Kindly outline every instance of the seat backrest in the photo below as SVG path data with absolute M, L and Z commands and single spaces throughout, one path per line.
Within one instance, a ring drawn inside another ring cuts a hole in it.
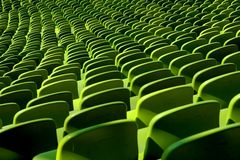
M 169 65 L 169 69 L 171 69 L 172 73 L 176 75 L 177 75 L 181 67 L 189 63 L 191 63 L 195 61 L 202 60 L 203 58 L 202 54 L 200 53 L 197 53 L 193 54 L 189 54 L 178 57 L 172 60 Z
M 0 104 L 11 102 L 17 103 L 19 105 L 20 109 L 26 108 L 26 104 L 33 98 L 33 94 L 31 90 L 27 89 L 22 89 L 20 90 L 12 91 L 1 95 L 0 98 Z
M 104 159 L 107 160 L 124 160 L 122 159 L 134 160 L 138 159 L 137 136 L 137 127 L 135 123 L 131 121 L 125 120 L 117 120 L 119 121 L 114 121 L 97 125 L 81 130 L 72 133 L 63 138 L 58 147 L 57 152 L 57 159 L 62 160 L 66 159 L 71 159 L 83 157 L 87 159 L 91 159 L 100 160 Z
M 236 94 L 231 100 L 229 103 L 228 109 L 227 111 L 225 124 L 228 125 L 226 124 L 236 123 L 240 122 L 239 113 L 239 109 L 240 97 L 239 99 L 240 94 Z
M 214 42 L 210 43 L 199 46 L 193 50 L 193 53 L 200 53 L 205 57 L 206 57 L 207 53 L 212 50 L 216 48 L 221 47 L 221 44 L 218 42 Z
M 180 69 L 178 73 L 180 75 L 185 77 L 186 81 L 186 83 L 191 83 L 192 81 L 193 76 L 199 71 L 200 71 L 206 68 L 210 68 L 209 67 L 217 65 L 219 63 L 214 59 L 204 59 L 202 60 L 196 61 L 185 65 L 182 67 Z
M 219 127 L 219 122 L 220 104 L 216 101 L 203 101 L 205 102 L 200 102 L 186 105 L 175 108 L 164 112 L 159 114 L 153 118 L 149 125 L 149 129 L 150 128 L 147 142 L 144 155 L 147 160 L 148 158 L 155 159 L 161 158 L 163 151 L 170 145 L 178 141 L 183 138 L 211 129 Z
M 65 73 L 67 74 L 63 74 L 49 78 L 44 81 L 43 80 L 42 86 L 46 86 L 45 85 L 60 81 L 70 79 L 76 80 L 77 82 L 77 76 L 73 73 Z
M 183 105 L 188 104 L 193 102 L 193 88 L 187 85 L 181 85 L 179 86 L 172 87 L 165 89 L 161 90 L 151 93 L 140 98 L 137 103 L 137 120 L 143 121 L 142 122 L 146 125 L 148 125 L 153 117 L 157 114 L 158 114 L 167 110 L 170 109 Z
M 3 148 L 10 150 L 19 154 L 24 158 L 22 159 L 31 159 L 37 154 L 51 150 L 56 149 L 57 145 L 56 127 L 55 126 L 54 122 L 50 119 L 37 119 L 39 120 L 34 120 L 18 124 L 8 128 L 1 130 L 0 135 L 0 147 Z
M 27 89 L 31 90 L 31 93 L 32 91 L 34 97 L 38 96 L 37 95 L 37 87 L 35 82 L 30 81 L 28 82 L 24 82 L 13 85 L 11 85 L 2 89 L 0 93 L 3 94 L 8 93 L 12 91 L 22 90 L 23 89 Z
M 149 62 L 148 62 L 141 64 L 135 66 L 130 69 L 128 73 L 128 82 L 130 83 L 134 77 L 141 74 L 149 71 L 153 71 L 154 70 L 163 68 L 163 64 L 161 62 L 157 62 L 151 61 Z
M 116 71 L 117 69 L 118 68 L 114 65 L 108 65 L 104 66 L 98 67 L 89 71 L 85 73 L 84 78 L 85 79 L 86 79 L 93 76 L 98 74 L 101 73 L 109 71 Z
M 100 105 L 94 106 L 90 108 L 84 109 L 77 113 L 67 117 L 65 120 L 64 127 L 64 133 L 66 134 L 82 129 L 92 126 L 111 121 L 121 119 L 126 119 L 127 108 L 126 103 L 118 101 L 120 102 L 115 101 L 117 102 L 113 102 L 105 103 Z
M 140 98 L 147 94 L 164 89 L 180 85 L 182 85 L 186 84 L 185 82 L 185 78 L 182 76 L 172 76 L 168 77 L 161 79 L 150 82 L 142 86 L 139 91 L 138 97 Z
M 176 45 L 169 45 L 162 47 L 155 50 L 151 53 L 150 57 L 154 60 L 156 60 L 154 61 L 158 60 L 159 57 L 165 54 L 178 50 L 178 46 Z
M 78 88 L 77 81 L 72 79 L 65 79 L 67 80 L 63 80 L 58 82 L 54 82 L 46 85 L 40 88 L 39 92 L 39 96 L 41 96 L 49 94 L 56 92 L 65 91 L 70 91 L 72 94 L 73 99 L 77 99 L 78 97 Z
M 197 72 L 193 77 L 192 81 L 192 85 L 194 89 L 194 90 L 198 91 L 200 85 L 207 80 L 223 74 L 225 74 L 227 73 L 236 71 L 236 65 L 232 64 L 228 63 L 230 64 L 223 64 L 210 67 Z
M 18 104 L 13 102 L 8 102 L 10 103 L 6 103 L 0 104 L 0 118 L 2 122 L 3 126 L 10 124 L 12 124 L 14 115 L 20 110 L 20 108 Z
M 198 39 L 187 42 L 182 45 L 181 50 L 186 50 L 191 53 L 193 50 L 199 46 L 209 43 L 208 42 L 207 40 L 203 38 L 204 39 Z
M 239 150 L 238 152 L 240 141 L 239 137 L 240 127 L 239 123 L 237 123 L 220 128 L 212 129 L 208 131 L 202 132 L 198 134 L 185 138 L 173 144 L 166 149 L 162 157 L 162 160 L 177 160 L 181 159 L 188 160 L 200 160 L 204 159 L 208 160 L 213 159 L 223 160 L 230 159 L 239 159 L 240 157 Z
M 130 84 L 130 89 L 134 94 L 138 95 L 138 93 L 141 87 L 146 84 L 153 81 L 162 79 L 168 77 L 173 76 L 173 75 L 169 69 L 157 69 L 159 70 L 155 70 L 140 74 L 141 75 L 136 76 L 133 78 L 131 83 Z
M 227 73 L 210 79 L 202 83 L 199 88 L 198 93 L 198 97 L 199 97 L 203 100 L 217 100 L 221 103 L 221 107 L 226 108 L 233 97 L 240 92 L 240 88 L 238 86 L 240 85 L 240 81 L 238 80 L 240 77 L 240 72 L 238 71 L 234 71 L 236 72 Z
M 139 59 L 133 60 L 124 64 L 123 66 L 122 64 L 121 71 L 125 76 L 127 76 L 130 69 L 135 66 L 139 64 L 141 64 L 152 61 L 152 59 L 148 58 L 141 58 Z
M 80 95 L 80 99 L 82 99 L 87 96 L 98 92 L 101 91 L 105 90 L 110 89 L 121 87 L 123 87 L 123 85 L 124 85 L 122 80 L 120 79 L 108 79 L 110 80 L 106 80 L 99 82 L 93 84 L 85 87 L 83 88 Z
M 121 101 L 125 103 L 127 105 L 127 109 L 130 110 L 130 92 L 127 88 L 119 87 L 120 88 L 115 88 L 102 91 L 95 93 L 85 97 L 81 102 L 80 107 L 82 109 L 94 106 L 105 103 L 117 101 Z
M 238 51 L 238 46 L 234 44 L 229 44 L 229 45 L 216 48 L 208 52 L 208 55 L 207 53 L 206 58 L 215 58 L 218 62 L 222 63 L 221 62 L 224 58 L 225 57 L 228 55 L 230 55 L 230 54 Z
M 83 85 L 88 86 L 89 86 L 89 85 L 97 83 L 103 81 L 111 79 L 122 79 L 122 76 L 121 72 L 120 72 L 117 70 L 111 70 L 113 71 L 108 71 L 101 73 L 95 75 L 90 77 L 85 80 L 85 84 Z
M 53 102 L 49 102 L 40 104 L 30 107 L 23 109 L 17 113 L 15 114 L 13 123 L 15 124 L 19 123 L 36 119 L 46 118 L 50 118 L 54 120 L 55 123 L 57 128 L 62 127 L 65 119 L 69 114 L 69 107 L 67 102 L 65 101 L 51 101 Z

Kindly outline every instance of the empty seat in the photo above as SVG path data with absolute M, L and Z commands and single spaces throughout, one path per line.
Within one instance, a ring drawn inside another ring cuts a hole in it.
M 240 73 L 239 71 L 234 71 L 236 72 L 232 72 L 221 75 L 210 79 L 202 83 L 199 88 L 198 93 L 199 100 L 216 100 L 220 102 L 222 108 L 226 108 L 228 105 L 230 101 L 235 95 L 239 93 L 239 88 L 237 87 L 239 84 L 238 77 L 239 79 Z
M 134 77 L 132 80 L 132 82 L 130 84 L 130 90 L 136 95 L 138 95 L 138 93 L 141 87 L 146 84 L 153 81 L 161 79 L 168 77 L 173 76 L 173 75 L 169 69 L 157 69 L 159 70 L 155 70 L 144 73 Z
M 49 118 L 53 119 L 55 124 L 57 128 L 62 127 L 65 119 L 68 116 L 69 112 L 69 107 L 66 101 L 51 101 L 53 102 L 49 102 L 40 104 L 23 109 L 15 114 L 13 123 L 16 124 L 32 120 L 44 118 Z
M 159 57 L 163 55 L 171 52 L 174 51 L 178 50 L 178 47 L 175 45 L 167 45 L 169 46 L 165 46 L 160 48 L 153 51 L 150 57 L 154 60 L 158 60 Z
M 105 103 L 100 105 L 94 106 L 90 108 L 84 109 L 78 112 L 67 117 L 64 124 L 64 134 L 68 134 L 78 130 L 81 129 L 107 122 L 116 120 L 121 119 L 126 119 L 126 117 L 127 107 L 125 103 L 118 101 L 120 102 L 115 101 L 117 102 L 113 102 Z
M 14 115 L 20 110 L 20 108 L 18 104 L 17 103 L 13 103 L 13 102 L 11 103 L 4 103 L 0 105 L 0 118 L 2 122 L 3 127 L 4 126 L 7 125 L 12 124 Z
M 99 160 L 103 159 L 110 160 L 114 159 L 117 160 L 127 159 L 131 160 L 138 159 L 137 136 L 137 127 L 135 123 L 131 121 L 125 120 L 119 120 L 117 121 L 109 122 L 90 127 L 85 130 L 80 130 L 72 133 L 63 138 L 58 146 L 57 150 L 43 153 L 36 156 L 32 159 L 36 160 L 44 158 L 45 159 L 64 159 L 68 158 L 73 159 L 94 159 Z
M 29 107 L 44 103 L 55 101 L 64 101 L 68 103 L 69 109 L 69 110 L 73 110 L 73 104 L 72 93 L 69 91 L 62 91 L 60 92 L 56 92 L 52 93 L 39 97 L 33 99 L 28 102 L 26 107 Z
M 208 160 L 217 158 L 219 160 L 223 160 L 231 158 L 232 159 L 239 159 L 240 156 L 238 150 L 237 150 L 239 142 L 238 132 L 240 131 L 240 127 L 239 124 L 233 124 L 225 127 L 213 129 L 190 136 L 179 141 L 169 146 L 165 151 L 162 157 L 163 160 L 175 160 L 182 159 L 189 160 L 196 159 L 194 160 L 210 159 Z
M 199 71 L 210 67 L 218 64 L 218 62 L 214 59 L 203 59 L 205 60 L 194 61 L 196 62 L 189 63 L 180 68 L 180 69 L 178 73 L 180 75 L 185 77 L 186 81 L 186 83 L 191 83 L 192 81 L 193 76 Z
M 41 88 L 39 91 L 39 96 L 41 96 L 49 94 L 56 92 L 65 91 L 70 91 L 72 93 L 73 99 L 77 99 L 78 97 L 78 88 L 77 81 L 72 79 L 65 79 L 67 80 L 63 80 L 58 82 L 51 83 L 42 87 Z
M 56 130 L 55 125 L 53 121 L 49 119 L 39 119 L 37 120 L 30 121 L 23 123 L 21 123 L 5 129 L 1 130 L 0 134 L 1 144 L 0 142 L 1 150 L 1 159 L 6 159 L 4 158 L 11 159 L 32 159 L 35 155 L 40 153 L 43 152 L 54 149 L 57 147 L 57 143 Z
M 238 46 L 234 44 L 230 44 L 230 45 L 219 47 L 212 50 L 208 52 L 208 55 L 207 53 L 206 58 L 214 58 L 219 62 L 221 62 L 224 57 L 230 54 L 238 51 Z
M 164 112 L 154 117 L 151 121 L 149 125 L 149 131 L 145 149 L 144 154 L 144 159 L 156 159 L 161 158 L 162 154 L 167 147 L 172 144 L 177 142 L 183 138 L 211 129 L 219 127 L 219 120 L 220 104 L 215 101 L 204 101 L 206 102 L 201 102 L 193 104 L 184 105 Z
M 153 117 L 158 114 L 167 110 L 170 109 L 183 105 L 187 104 L 192 103 L 193 99 L 193 89 L 189 86 L 185 85 L 182 85 L 178 86 L 172 87 L 165 89 L 159 90 L 146 95 L 140 98 L 137 103 L 137 109 L 136 107 L 137 112 L 136 119 L 140 126 L 148 125 Z
M 115 88 L 102 91 L 100 91 L 85 97 L 81 102 L 80 107 L 80 109 L 88 108 L 96 105 L 105 103 L 109 102 L 120 101 L 124 102 L 128 107 L 128 110 L 130 110 L 130 92 L 127 88 L 119 87 L 120 88 Z
M 199 87 L 201 84 L 209 79 L 228 73 L 236 71 L 236 65 L 232 64 L 221 64 L 223 65 L 218 65 L 207 68 L 197 72 L 193 77 L 192 81 L 192 85 L 195 90 L 198 91 Z
M 203 57 L 201 53 L 197 53 L 195 54 L 189 54 L 181 56 L 178 57 L 172 60 L 169 65 L 169 69 L 171 70 L 173 74 L 178 75 L 180 68 L 185 65 L 193 62 L 198 61 L 203 59 Z

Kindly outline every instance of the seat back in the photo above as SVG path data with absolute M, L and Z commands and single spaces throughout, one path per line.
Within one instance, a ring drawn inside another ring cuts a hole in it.
M 179 85 L 181 86 L 177 86 L 165 89 L 151 93 L 140 98 L 137 103 L 137 120 L 139 120 L 145 124 L 146 125 L 148 125 L 153 117 L 158 114 L 167 110 L 170 109 L 183 105 L 187 104 L 192 103 L 193 99 L 193 90 L 190 86 L 186 85 Z
M 92 126 L 111 121 L 121 119 L 125 119 L 126 117 L 127 107 L 125 103 L 116 101 L 117 102 L 112 102 L 106 103 L 82 110 L 81 111 L 77 113 L 67 117 L 64 124 L 64 133 L 66 134 L 82 129 Z
M 228 126 L 222 128 L 218 128 L 203 132 L 183 139 L 173 144 L 167 148 L 162 157 L 162 160 L 180 160 L 178 159 L 190 160 L 195 159 L 193 160 L 212 159 L 224 160 L 229 159 L 239 159 L 240 155 L 238 150 L 240 142 L 239 135 L 240 130 L 240 126 L 237 122 L 237 124 L 228 125 Z
M 80 157 L 88 159 L 103 160 L 101 159 L 110 160 L 121 160 L 126 159 L 131 160 L 135 160 L 138 158 L 137 137 L 137 127 L 135 123 L 131 121 L 125 120 L 116 121 L 105 123 L 90 127 L 83 130 L 80 130 L 72 133 L 63 138 L 58 147 L 57 151 L 57 155 L 56 159 L 62 160 L 66 159 L 79 159 Z
M 160 158 L 164 150 L 170 145 L 178 141 L 183 138 L 211 129 L 219 127 L 219 122 L 220 104 L 216 101 L 206 101 L 204 102 L 195 103 L 177 107 L 164 112 L 159 114 L 153 118 L 149 125 L 150 130 L 149 133 L 146 145 L 144 156 L 147 159 L 156 159 Z

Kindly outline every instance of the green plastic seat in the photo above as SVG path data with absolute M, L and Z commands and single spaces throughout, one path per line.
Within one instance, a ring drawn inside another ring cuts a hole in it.
M 165 27 L 158 29 L 154 34 L 158 36 L 162 36 L 163 33 L 164 35 L 164 33 L 174 30 L 170 27 Z
M 98 92 L 101 91 L 102 91 L 115 88 L 123 87 L 123 81 L 120 79 L 109 79 L 107 80 L 106 80 L 92 84 L 83 88 L 80 95 L 80 99 L 82 99 L 87 96 Z
M 186 83 L 192 83 L 192 79 L 197 72 L 210 67 L 213 66 L 217 65 L 219 63 L 214 59 L 205 59 L 197 61 L 190 63 L 189 63 L 181 67 L 178 73 L 178 75 L 184 76 L 186 80 Z
M 185 83 L 185 78 L 182 76 L 171 76 L 169 77 L 168 77 L 157 80 L 150 82 L 142 86 L 139 91 L 138 96 L 139 98 L 143 97 L 143 96 L 151 93 L 157 91 L 168 88 L 173 87 L 180 85 L 184 85 Z
M 50 119 L 40 119 L 38 120 L 34 120 L 23 123 L 17 124 L 2 130 L 1 130 L 0 134 L 1 144 L 0 142 L 1 150 L 1 159 L 31 159 L 37 154 L 50 150 L 55 149 L 57 146 L 56 128 L 54 122 Z
M 34 98 L 35 97 L 37 96 L 37 87 L 35 83 L 31 81 L 29 82 L 23 82 L 18 84 L 12 85 L 9 86 L 2 89 L 0 93 L 3 94 L 8 93 L 14 91 L 16 91 L 24 89 L 29 89 L 32 93 Z
M 239 82 L 238 81 L 238 77 L 240 76 L 240 72 L 238 71 L 234 71 L 236 72 L 232 72 L 221 75 L 210 79 L 204 82 L 199 86 L 198 95 L 198 100 L 216 100 L 220 102 L 222 108 L 226 108 L 229 104 L 230 100 L 237 94 L 239 93 L 239 88 L 237 87 Z
M 123 57 L 129 55 L 136 53 L 143 53 L 138 49 L 134 49 L 132 50 L 125 51 L 123 52 L 118 54 L 115 59 L 115 65 L 117 65 L 119 60 Z
M 16 103 L 11 102 L 9 103 L 2 103 L 0 106 L 0 118 L 2 122 L 3 127 L 4 126 L 7 125 L 12 124 L 14 115 L 20 110 L 20 108 L 18 104 Z
M 186 36 L 188 37 L 184 37 L 174 40 L 171 44 L 171 45 L 175 45 L 179 47 L 180 49 L 182 46 L 182 45 L 195 39 L 192 37 Z
M 178 50 L 176 51 L 170 52 L 159 57 L 158 61 L 162 62 L 165 68 L 168 68 L 171 61 L 176 58 L 181 56 L 189 54 L 189 52 L 184 50 Z
M 224 32 L 226 33 L 222 33 L 214 36 L 209 40 L 209 43 L 216 42 L 218 42 L 222 44 L 222 45 L 229 39 L 234 37 L 236 35 L 232 32 Z
M 122 65 L 121 70 L 121 71 L 127 78 L 128 73 L 131 68 L 140 64 L 144 64 L 144 63 L 152 61 L 152 59 L 147 57 L 146 58 L 142 58 L 134 60 L 133 60 Z
M 239 44 L 240 36 L 236 37 L 235 37 L 228 39 L 229 40 L 225 41 L 224 46 L 231 45 L 229 44 L 234 44 L 238 46 L 239 49 L 240 47 L 240 42 Z
M 36 66 L 36 62 L 33 60 L 28 60 L 24 61 L 24 60 L 15 65 L 14 66 L 13 68 L 15 69 L 23 67 L 32 66 L 34 69 Z
M 23 109 L 15 114 L 14 118 L 13 123 L 16 124 L 20 123 L 37 119 L 46 118 L 50 118 L 54 120 L 56 127 L 56 128 L 63 127 L 64 122 L 65 118 L 69 115 L 69 107 L 67 102 L 65 101 L 51 101 L 53 102 L 49 102 L 40 104 Z
M 219 31 L 210 31 L 203 34 L 200 34 L 197 39 L 205 39 L 209 40 L 214 36 L 219 34 Z
M 221 62 L 224 58 L 225 57 L 228 55 L 230 55 L 230 54 L 238 51 L 238 46 L 234 44 L 230 44 L 230 45 L 219 47 L 212 50 L 208 52 L 208 55 L 207 53 L 206 58 L 214 58 L 219 62 Z
M 231 72 L 237 71 L 236 70 L 236 65 L 232 64 L 220 64 L 222 65 L 218 64 L 220 65 L 213 66 L 202 70 L 197 72 L 193 77 L 192 81 L 192 85 L 195 90 L 198 91 L 200 85 L 207 80 L 218 76 L 224 74 Z
M 85 80 L 85 86 L 86 86 L 99 82 L 106 80 L 113 79 L 122 79 L 122 75 L 119 71 L 115 70 L 116 71 L 112 70 L 114 71 L 108 71 L 101 73 L 95 75 L 90 77 Z
M 218 42 L 214 42 L 206 44 L 205 44 L 198 47 L 193 50 L 193 53 L 201 53 L 205 58 L 206 56 L 207 55 L 209 51 L 213 50 L 213 49 L 221 47 L 221 44 Z
M 136 76 L 146 72 L 152 71 L 154 70 L 163 68 L 163 64 L 161 62 L 151 61 L 149 62 L 145 62 L 147 63 L 137 65 L 131 68 L 128 73 L 128 82 L 131 83 L 132 79 Z
M 20 84 L 20 83 L 29 82 L 34 82 L 36 85 L 38 90 L 40 88 L 43 81 L 43 77 L 40 75 L 33 75 L 31 76 L 27 76 L 23 78 L 20 78 L 16 80 L 12 81 L 11 85 Z
M 100 159 L 113 160 L 111 159 L 120 160 L 124 159 L 133 160 L 138 159 L 137 136 L 137 127 L 135 123 L 131 121 L 125 120 L 116 120 L 118 121 L 109 122 L 90 127 L 72 133 L 63 138 L 58 146 L 57 150 L 43 153 L 38 155 L 33 158 L 33 160 L 48 159 L 57 159 L 61 160 L 66 159 L 89 159 L 102 160 Z M 79 146 L 78 143 L 82 144 L 81 146 L 73 149 L 73 146 Z M 83 145 L 85 147 L 80 147 Z
M 13 80 L 19 79 L 18 78 L 20 74 L 21 76 L 21 74 L 26 72 L 30 70 L 31 69 L 24 68 L 20 68 L 18 69 L 14 69 L 4 74 L 3 76 L 8 76 Z
M 91 77 L 104 72 L 113 71 L 117 71 L 117 67 L 114 65 L 105 65 L 107 66 L 98 67 L 89 71 L 85 73 L 84 78 L 85 79 L 87 79 Z
M 200 60 L 204 59 L 203 58 L 202 54 L 200 53 L 196 53 L 194 54 L 189 54 L 181 56 L 178 57 L 172 60 L 169 65 L 169 69 L 171 70 L 173 74 L 178 75 L 180 68 L 187 64 Z
M 46 69 L 48 72 L 48 74 L 51 74 L 54 68 L 55 68 L 62 65 L 64 63 L 59 59 L 53 59 L 55 60 L 51 60 L 41 63 L 40 64 L 37 68 L 38 69 Z
M 208 131 L 202 132 L 189 137 L 183 139 L 169 146 L 165 151 L 162 156 L 162 160 L 179 160 L 177 159 L 191 160 L 193 159 L 198 160 L 207 159 L 205 160 L 216 159 L 220 160 L 231 159 L 239 159 L 240 156 L 238 150 L 237 150 L 239 142 L 238 133 L 240 131 L 240 127 L 238 123 L 236 124 L 228 125 L 228 126 L 220 128 L 212 129 Z
M 68 67 L 66 68 L 60 69 L 56 71 L 53 71 L 50 76 L 53 77 L 58 76 L 63 74 L 72 73 L 76 75 L 77 80 L 80 80 L 81 78 L 81 76 L 80 67 Z
M 127 107 L 125 103 L 118 101 L 120 102 L 112 102 L 106 103 L 88 108 L 82 110 L 77 113 L 73 114 L 69 116 L 65 119 L 64 128 L 64 133 L 65 135 L 76 131 L 82 129 L 92 126 L 107 122 L 116 120 L 121 119 L 126 119 L 126 115 Z
M 153 117 L 158 114 L 167 110 L 183 105 L 188 104 L 193 102 L 193 90 L 190 86 L 186 85 L 180 85 L 178 86 L 172 87 L 153 92 L 142 97 L 138 100 L 136 110 L 137 111 L 136 120 L 138 123 L 139 127 L 144 126 L 148 126 Z
M 64 80 L 71 79 L 76 81 L 77 79 L 76 75 L 73 73 L 65 73 L 67 74 L 63 74 L 49 78 L 45 80 L 42 84 L 42 86 L 46 86 L 45 85 L 60 81 Z
M 153 51 L 159 48 L 166 46 L 168 46 L 168 43 L 164 42 L 163 43 L 159 43 L 152 45 L 151 45 L 147 47 L 146 48 L 144 51 L 145 54 L 150 55 L 154 52 Z
M 239 64 L 240 52 L 238 51 L 236 52 L 235 52 L 229 55 L 225 56 L 223 60 L 222 59 L 222 64 L 230 63 L 234 63 L 237 67 L 238 71 L 240 67 Z
M 167 45 L 169 46 L 165 46 L 157 49 L 152 52 L 150 56 L 152 59 L 156 61 L 156 59 L 157 61 L 159 57 L 165 54 L 178 50 L 178 46 L 174 45 Z
M 183 138 L 205 131 L 211 129 L 219 127 L 219 120 L 220 104 L 215 101 L 206 101 L 204 102 L 200 102 L 192 104 L 184 105 L 161 113 L 155 116 L 151 121 L 149 125 L 149 131 L 145 149 L 144 154 L 144 159 L 156 159 L 161 158 L 162 154 L 169 145 L 176 143 Z
M 114 63 L 114 61 L 110 59 L 102 59 L 104 60 L 100 59 L 99 60 L 99 61 L 94 62 L 86 66 L 88 67 L 85 68 L 85 72 L 100 66 L 109 65 L 113 65 Z
M 41 88 L 39 91 L 39 96 L 41 96 L 49 94 L 56 92 L 66 91 L 70 91 L 72 94 L 73 99 L 77 99 L 78 97 L 78 88 L 77 81 L 72 79 L 65 79 L 67 80 L 63 80 L 58 82 L 54 82 L 50 84 L 46 85 L 42 87 Z
M 80 109 L 88 108 L 93 106 L 105 103 L 117 101 L 121 101 L 125 103 L 126 104 L 128 108 L 126 109 L 130 110 L 130 92 L 127 88 L 119 87 L 118 88 L 114 88 L 101 91 L 91 94 L 83 98 L 80 105 Z
M 195 32 L 188 32 L 190 33 L 186 33 L 178 36 L 176 39 L 177 40 L 188 37 L 193 37 L 191 38 L 196 39 L 197 35 Z M 187 32 L 186 30 L 185 32 Z
M 22 73 L 19 77 L 19 79 L 22 78 L 35 75 L 41 75 L 43 77 L 43 81 L 44 80 L 48 78 L 48 74 L 47 70 L 43 69 L 37 69 L 39 70 L 34 70 Z
M 72 109 L 73 111 L 73 104 L 72 93 L 69 91 L 62 91 L 60 92 L 52 93 L 39 97 L 33 99 L 28 102 L 26 106 L 27 108 L 33 106 L 38 105 L 44 103 L 55 101 L 66 101 L 68 104 L 70 112 Z
M 33 98 L 33 94 L 31 90 L 27 89 L 19 89 L 21 90 L 17 90 L 6 92 L 8 93 L 1 94 L 0 98 L 0 102 L 1 104 L 6 103 L 13 102 L 18 104 L 20 108 L 21 109 L 26 108 L 26 104 Z
M 159 70 L 155 70 L 143 73 L 143 74 L 138 75 L 133 78 L 131 83 L 130 84 L 130 90 L 136 95 L 138 95 L 140 88 L 144 85 L 150 82 L 161 79 L 168 77 L 173 76 L 173 75 L 169 69 L 157 69 Z
M 134 53 L 127 55 L 124 56 L 119 59 L 118 62 L 117 66 L 120 67 L 124 64 L 128 62 L 136 59 L 144 58 L 147 56 L 142 52 L 138 52 L 140 53 Z
M 193 50 L 199 46 L 206 44 L 207 44 L 208 41 L 205 39 L 196 39 L 198 40 L 193 40 L 185 43 L 182 45 L 181 50 L 186 50 L 191 53 L 192 51 L 193 53 Z

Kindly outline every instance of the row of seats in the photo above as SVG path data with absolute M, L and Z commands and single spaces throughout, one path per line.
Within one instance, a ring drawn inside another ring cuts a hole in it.
M 0 126 L 0 160 L 27 159 L 41 160 L 51 159 L 64 160 L 70 159 L 113 160 L 158 159 L 167 160 L 184 159 L 188 160 L 197 159 L 217 159 L 222 160 L 231 159 L 238 160 L 240 156 L 238 152 L 239 142 L 239 83 L 240 74 L 239 67 L 240 3 L 236 0 L 120 0 L 34 0 L 28 1 L 2 0 L 0 10 Z

